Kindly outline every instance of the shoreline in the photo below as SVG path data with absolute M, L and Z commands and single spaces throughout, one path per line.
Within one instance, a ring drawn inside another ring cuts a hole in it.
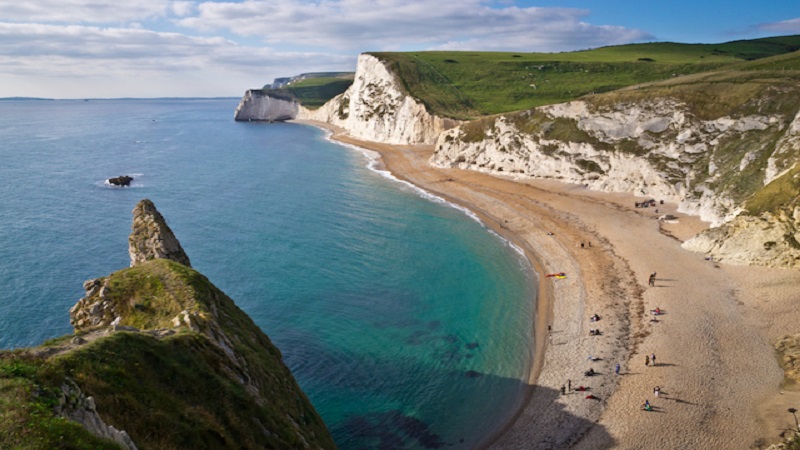
M 533 322 L 534 334 L 531 338 L 531 350 L 530 365 L 526 368 L 524 397 L 519 400 L 514 412 L 506 423 L 495 430 L 479 444 L 477 448 L 488 448 L 510 429 L 522 413 L 524 408 L 529 402 L 535 388 L 535 384 L 542 370 L 548 341 L 548 326 L 552 326 L 553 291 L 548 283 L 544 282 L 546 275 L 538 254 L 534 252 L 527 241 L 521 240 L 500 223 L 497 219 L 484 211 L 467 204 L 442 192 L 429 189 L 429 186 L 420 186 L 399 173 L 393 171 L 385 164 L 385 156 L 379 144 L 352 139 L 345 135 L 344 131 L 335 126 L 325 123 L 308 120 L 291 120 L 292 123 L 312 126 L 329 132 L 328 139 L 340 145 L 353 147 L 359 151 L 367 151 L 376 153 L 378 158 L 375 162 L 378 166 L 373 169 L 387 172 L 392 180 L 407 184 L 429 195 L 440 198 L 451 206 L 460 210 L 472 219 L 476 220 L 490 232 L 495 234 L 512 246 L 525 258 L 537 280 L 537 284 Z
M 748 448 L 778 441 L 776 429 L 786 429 L 792 417 L 781 417 L 780 407 L 800 405 L 800 390 L 781 389 L 782 373 L 775 360 L 770 343 L 782 335 L 797 332 L 800 273 L 776 269 L 718 265 L 679 247 L 681 242 L 708 226 L 695 217 L 677 213 L 675 205 L 660 205 L 661 212 L 679 216 L 679 223 L 661 223 L 651 211 L 633 209 L 634 195 L 597 192 L 553 181 L 510 178 L 468 170 L 433 168 L 428 163 L 433 146 L 402 146 L 360 141 L 327 124 L 309 121 L 294 121 L 330 131 L 333 140 L 379 153 L 381 164 L 397 178 L 476 213 L 486 227 L 521 248 L 540 280 L 534 332 L 534 356 L 527 380 L 528 389 L 510 423 L 489 438 L 484 447 L 497 449 L 572 448 Z M 655 322 L 647 311 L 659 306 L 668 313 Z M 559 391 L 566 384 L 590 387 L 589 392 Z M 642 412 L 638 406 L 647 398 L 655 407 L 656 413 Z M 642 364 L 651 353 L 659 355 L 657 367 Z M 648 274 L 658 271 L 656 287 L 647 287 Z M 545 273 L 567 272 L 567 279 L 544 278 Z M 661 398 L 653 398 L 653 386 L 662 386 Z M 590 367 L 599 374 L 591 377 L 581 375 Z M 588 335 L 589 328 L 600 328 L 601 336 Z M 589 316 L 598 313 L 602 320 L 591 323 Z M 622 367 L 619 376 L 613 372 L 616 363 Z

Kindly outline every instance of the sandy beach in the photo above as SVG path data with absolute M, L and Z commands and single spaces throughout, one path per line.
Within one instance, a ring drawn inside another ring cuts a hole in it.
M 779 441 L 779 433 L 795 425 L 788 406 L 800 407 L 800 391 L 782 388 L 783 373 L 777 363 L 771 344 L 782 335 L 799 332 L 800 271 L 722 265 L 682 249 L 679 244 L 707 226 L 696 218 L 676 212 L 675 205 L 666 204 L 651 208 L 634 208 L 634 202 L 645 199 L 626 194 L 599 193 L 578 186 L 543 180 L 516 180 L 472 171 L 434 168 L 427 163 L 433 146 L 396 146 L 357 141 L 323 123 L 310 124 L 331 129 L 336 140 L 380 152 L 384 166 L 397 177 L 474 211 L 486 225 L 524 250 L 541 278 L 536 326 L 536 359 L 530 377 L 531 393 L 517 417 L 488 447 L 499 449 L 597 449 L 601 448 L 736 449 L 760 448 Z M 661 214 L 673 214 L 680 219 L 668 224 L 656 219 Z M 657 273 L 654 286 L 647 286 L 650 273 Z M 562 279 L 543 275 L 562 272 L 567 276 Z M 640 409 L 647 399 L 654 411 Z M 663 315 L 650 314 L 658 307 Z M 590 334 L 590 329 L 599 329 L 599 335 Z M 584 375 L 591 367 L 595 375 Z M 589 320 L 596 313 L 600 320 Z

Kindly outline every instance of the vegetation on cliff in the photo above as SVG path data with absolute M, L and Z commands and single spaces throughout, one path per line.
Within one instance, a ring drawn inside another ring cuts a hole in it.
M 769 122 L 768 126 L 728 133 L 718 141 L 706 142 L 707 150 L 694 156 L 686 155 L 671 159 L 653 153 L 653 142 L 678 142 L 677 130 L 669 128 L 659 133 L 648 133 L 645 139 L 612 140 L 587 131 L 577 120 L 560 117 L 551 117 L 541 108 L 486 117 L 462 125 L 459 139 L 465 143 L 480 142 L 495 134 L 496 118 L 503 117 L 524 135 L 534 136 L 552 143 L 560 142 L 589 144 L 595 149 L 645 158 L 658 169 L 669 183 L 699 183 L 743 206 L 745 214 L 755 215 L 791 211 L 797 204 L 800 193 L 800 170 L 795 164 L 800 158 L 800 140 L 793 130 L 793 123 L 800 109 L 796 101 L 800 93 L 800 52 L 752 61 L 740 62 L 712 71 L 643 84 L 606 93 L 581 96 L 593 115 L 600 111 L 613 111 L 635 105 L 646 109 L 648 104 L 676 104 L 688 120 L 702 121 L 735 120 L 750 117 L 760 117 Z M 698 130 L 679 139 L 695 139 L 706 131 Z M 556 151 L 557 145 L 551 144 L 541 148 Z M 664 114 L 671 115 L 678 109 Z
M 650 43 L 605 47 L 586 51 L 555 53 L 459 52 L 371 53 L 387 63 L 409 94 L 423 102 L 432 114 L 459 119 L 473 119 L 480 116 L 520 110 L 573 100 L 588 94 L 607 92 L 634 85 L 720 69 L 742 62 L 793 52 L 800 49 L 800 36 L 781 37 L 713 44 Z M 774 61 L 754 68 L 790 69 L 785 64 Z
M 49 341 L 37 348 L 0 352 L 0 448 L 65 448 L 86 449 L 131 448 L 101 437 L 71 419 L 96 412 L 102 421 L 118 430 L 124 430 L 138 449 L 301 448 L 336 448 L 327 429 L 281 359 L 281 353 L 251 319 L 203 275 L 175 261 L 156 257 L 85 284 L 88 293 L 71 312 L 77 334 Z
M 286 86 L 275 89 L 262 89 L 263 93 L 269 96 L 284 100 L 294 100 L 301 104 L 305 107 L 313 109 L 324 105 L 327 101 L 344 92 L 353 82 L 353 73 L 349 73 L 334 77 L 315 77 L 303 79 Z

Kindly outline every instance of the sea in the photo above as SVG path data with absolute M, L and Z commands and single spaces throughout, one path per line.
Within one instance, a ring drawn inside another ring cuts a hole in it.
M 136 202 L 149 197 L 169 223 L 196 268 L 228 294 L 270 337 L 342 449 L 467 449 L 480 447 L 513 418 L 525 396 L 532 351 L 537 279 L 520 251 L 481 224 L 474 215 L 376 169 L 376 154 L 332 142 L 325 130 L 294 123 L 242 123 L 232 120 L 238 99 L 0 100 L 0 349 L 30 347 L 71 332 L 68 310 L 83 294 L 82 282 L 129 266 L 127 239 Z M 110 187 L 104 180 L 121 174 L 135 177 L 129 188 Z

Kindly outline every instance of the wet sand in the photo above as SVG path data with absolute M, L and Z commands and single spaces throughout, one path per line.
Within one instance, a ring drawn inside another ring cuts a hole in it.
M 794 425 L 792 416 L 785 412 L 788 406 L 800 407 L 800 392 L 781 389 L 782 371 L 778 366 L 771 345 L 781 335 L 798 332 L 800 321 L 800 271 L 720 265 L 681 248 L 679 244 L 707 226 L 696 218 L 677 213 L 674 205 L 658 205 L 659 214 L 652 208 L 634 208 L 634 202 L 644 200 L 631 195 L 594 192 L 579 186 L 544 180 L 518 180 L 466 170 L 432 168 L 428 163 L 432 146 L 395 146 L 355 140 L 325 124 L 304 122 L 333 130 L 335 140 L 380 152 L 384 166 L 397 177 L 474 211 L 488 227 L 523 249 L 541 277 L 535 339 L 537 356 L 530 374 L 531 394 L 516 419 L 489 447 L 498 449 L 575 448 L 672 448 L 747 449 L 778 441 L 779 432 Z M 658 222 L 657 216 L 670 213 L 680 217 L 676 223 Z M 651 413 L 639 409 L 646 399 L 655 407 Z M 645 356 L 656 355 L 656 365 L 645 365 Z M 648 275 L 657 272 L 655 286 L 648 286 Z M 649 312 L 658 306 L 666 313 L 656 317 Z M 543 275 L 566 272 L 564 280 Z M 590 328 L 600 329 L 600 335 L 589 335 Z M 653 396 L 656 385 L 662 389 L 660 397 Z M 595 323 L 589 319 L 595 312 L 601 319 Z M 590 368 L 597 372 L 592 377 L 583 374 Z

